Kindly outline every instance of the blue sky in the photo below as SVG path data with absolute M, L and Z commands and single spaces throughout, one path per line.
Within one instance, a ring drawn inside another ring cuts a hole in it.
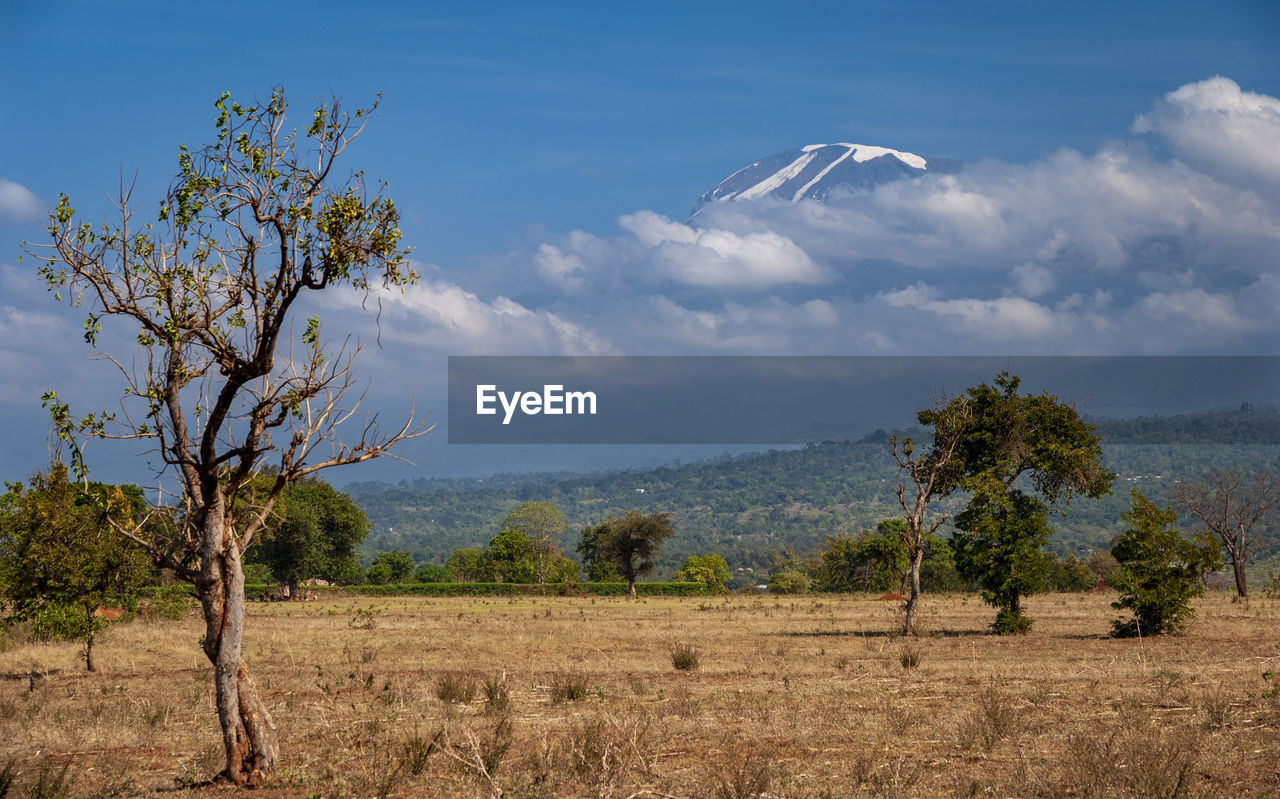
M 1280 12 L 1273 3 L 935 2 L 755 4 L 751 3 L 383 3 L 371 12 L 347 3 L 45 3 L 17 0 L 0 6 L 0 98 L 7 117 L 0 129 L 0 404 L 6 415 L 0 476 L 17 480 L 46 458 L 37 396 L 49 386 L 85 400 L 113 390 L 104 366 L 84 362 L 74 316 L 55 306 L 16 262 L 22 239 L 39 240 L 39 218 L 61 191 L 92 219 L 102 216 L 123 169 L 150 206 L 175 170 L 177 145 L 206 141 L 220 91 L 251 99 L 283 84 L 297 109 L 331 93 L 357 105 L 382 92 L 382 111 L 350 155 L 350 164 L 389 181 L 425 284 L 386 314 L 382 349 L 371 352 L 365 372 L 378 382 L 373 401 L 390 408 L 439 391 L 448 354 L 673 353 L 1277 353 L 1279 220 Z M 725 176 L 761 157 L 809 143 L 854 140 L 970 164 L 958 184 L 925 183 L 822 207 L 734 206 L 685 226 L 692 201 Z M 343 297 L 326 306 L 337 324 L 367 337 L 372 329 Z

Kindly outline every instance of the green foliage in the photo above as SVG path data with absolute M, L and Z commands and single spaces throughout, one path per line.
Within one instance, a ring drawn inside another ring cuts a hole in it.
M 277 503 L 271 518 L 246 554 L 246 561 L 265 564 L 278 581 L 285 583 L 295 590 L 300 583 L 313 578 L 337 582 L 349 574 L 356 561 L 355 550 L 368 534 L 369 525 L 364 513 L 347 495 L 320 481 L 311 481 L 286 487 Z
M 503 582 L 526 583 L 536 582 L 537 566 L 534 544 L 525 533 L 515 530 L 504 530 L 489 541 L 484 552 L 484 561 L 488 572 L 495 580 Z
M 488 540 L 514 505 L 532 496 L 554 502 L 572 526 L 559 543 L 570 552 L 579 543 L 581 528 L 632 508 L 642 513 L 668 509 L 679 536 L 665 543 L 657 559 L 657 574 L 671 575 L 691 554 L 718 553 L 731 564 L 768 572 L 770 551 L 785 545 L 805 554 L 819 552 L 826 538 L 873 528 L 881 520 L 901 513 L 894 490 L 903 477 L 883 445 L 887 433 L 868 443 L 831 442 L 672 466 L 586 475 L 542 474 L 501 475 L 484 479 L 422 479 L 393 486 L 371 482 L 347 487 L 375 524 L 368 545 L 371 550 L 406 549 L 420 562 L 444 562 L 456 548 Z M 1242 441 L 1261 442 L 1235 445 L 1110 444 L 1105 432 L 1111 423 L 1100 422 L 1107 468 L 1137 482 L 1154 501 L 1166 502 L 1174 481 L 1212 469 L 1280 470 L 1280 448 L 1266 438 L 1264 411 L 1240 416 Z M 1108 547 L 1117 532 L 1116 522 L 1129 505 L 1125 496 L 1078 497 L 1049 518 L 1054 534 L 1050 546 L 1061 555 Z M 1259 522 L 1255 558 L 1262 562 L 1280 554 L 1280 517 Z M 1151 421 L 1149 437 L 1172 437 L 1201 423 L 1200 416 Z M 966 497 L 958 492 L 937 501 L 935 511 L 955 517 L 963 508 Z M 577 553 L 587 579 L 600 580 L 581 551 Z M 913 431 L 923 448 L 924 431 Z
M 446 563 L 446 568 L 454 580 L 465 582 L 482 582 L 490 580 L 490 576 L 484 552 L 474 548 L 461 548 L 454 551 Z
M 538 584 L 525 584 L 482 582 L 452 582 L 448 583 L 414 583 L 375 585 L 371 584 L 346 586 L 342 592 L 356 595 L 381 597 L 404 596 L 434 596 L 449 597 L 472 596 L 540 596 L 546 593 L 548 587 Z M 710 590 L 702 583 L 648 582 L 636 584 L 636 593 L 640 596 L 707 596 Z M 619 582 L 584 582 L 575 584 L 575 590 L 589 596 L 625 596 L 629 593 L 627 584 Z
M 993 629 L 999 632 L 1024 632 L 1030 623 L 1022 619 L 1021 597 L 1046 589 L 1050 563 L 1042 552 L 1051 532 L 1046 520 L 1050 506 L 1068 506 L 1075 495 L 1095 497 L 1110 493 L 1114 475 L 1103 466 L 1101 446 L 1094 427 L 1081 419 L 1074 407 L 1047 393 L 1019 395 L 1019 378 L 1003 371 L 992 383 L 972 387 L 953 402 L 966 402 L 972 415 L 956 451 L 953 468 L 945 477 L 943 488 L 946 493 L 964 489 L 972 495 L 967 506 L 956 518 L 957 532 L 951 542 L 960 574 L 978 583 L 987 602 L 1000 609 Z M 920 422 L 929 424 L 941 412 L 929 409 L 919 414 Z
M 385 585 L 391 583 L 391 568 L 389 564 L 385 563 L 372 564 L 369 569 L 365 570 L 365 579 L 368 584 L 379 585 Z
M 800 571 L 782 571 L 770 575 L 768 582 L 768 591 L 772 593 L 785 594 L 803 594 L 809 591 L 809 578 Z
M 31 619 L 38 634 L 56 638 L 77 637 L 85 638 L 87 666 L 92 670 L 92 642 L 98 623 L 92 612 L 99 607 L 130 603 L 151 575 L 151 563 L 142 550 L 110 527 L 114 524 L 131 527 L 145 504 L 138 489 L 92 484 L 87 489 L 69 481 L 67 467 L 55 462 L 48 471 L 36 474 L 27 485 L 9 484 L 7 493 L 0 499 L 0 588 L 15 618 Z
M 384 566 L 387 580 L 379 579 L 375 581 L 382 583 L 387 582 L 400 583 L 407 582 L 414 573 L 416 565 L 411 554 L 403 551 L 389 551 L 379 553 L 370 565 L 369 574 L 377 570 L 380 579 L 382 575 Z
M 730 571 L 727 563 L 721 555 L 712 555 L 690 556 L 674 575 L 676 582 L 699 582 L 704 584 L 714 591 L 723 591 L 730 577 Z
M 1096 578 L 1097 584 L 1109 586 L 1113 586 L 1119 578 L 1119 565 L 1109 549 L 1098 548 L 1093 550 L 1085 561 L 1085 565 Z
M 907 553 L 898 531 L 906 524 L 903 519 L 890 519 L 879 523 L 874 532 L 865 530 L 852 537 L 845 534 L 827 538 L 819 553 L 814 576 L 814 590 L 834 592 L 876 592 L 897 591 L 901 589 L 909 567 Z
M 1200 546 L 1183 538 L 1175 528 L 1177 514 L 1170 510 L 1162 510 L 1135 488 L 1131 492 L 1132 509 L 1123 516 L 1129 527 L 1111 550 L 1121 572 L 1114 586 L 1122 597 L 1111 605 L 1118 610 L 1129 610 L 1133 615 L 1133 619 L 1112 621 L 1114 633 L 1118 638 L 1179 632 L 1193 614 L 1189 600 L 1204 593 L 1199 581 L 1200 567 L 1206 557 Z
M 1046 555 L 1047 561 L 1046 583 L 1049 591 L 1069 593 L 1086 591 L 1098 586 L 1098 577 L 1090 568 L 1073 554 L 1069 554 L 1064 558 L 1059 558 L 1050 553 Z
M 604 555 L 603 544 L 611 530 L 607 524 L 585 526 L 581 529 L 579 542 L 576 548 L 589 580 L 598 582 L 623 581 L 616 565 Z
M 414 575 L 415 582 L 428 583 L 452 582 L 452 576 L 446 567 L 433 564 L 427 564 L 418 568 Z
M 638 577 L 652 572 L 655 567 L 655 559 L 663 541 L 675 535 L 670 520 L 670 514 L 663 512 L 644 514 L 629 511 L 620 517 L 614 517 L 606 523 L 608 529 L 600 541 L 600 555 L 612 563 L 628 584 L 632 593 Z
M 501 530 L 513 530 L 522 533 L 530 542 L 535 568 L 536 582 L 546 583 L 553 564 L 563 570 L 563 565 L 555 561 L 562 554 L 557 540 L 566 528 L 563 516 L 552 502 L 522 502 L 501 523 Z M 550 581 L 558 581 L 553 576 Z

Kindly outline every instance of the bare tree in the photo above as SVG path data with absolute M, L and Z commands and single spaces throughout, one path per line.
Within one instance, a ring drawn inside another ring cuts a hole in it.
M 915 618 L 921 595 L 920 578 L 921 567 L 934 533 L 949 517 L 944 513 L 928 521 L 929 506 L 935 495 L 944 494 L 958 478 L 958 472 L 953 463 L 957 449 L 972 418 L 972 408 L 963 395 L 952 401 L 943 396 L 935 402 L 934 408 L 921 411 L 917 417 L 920 422 L 933 428 L 932 448 L 924 456 L 916 457 L 913 439 L 907 436 L 900 442 L 895 435 L 890 441 L 893 456 L 899 467 L 906 472 L 914 487 L 914 496 L 909 498 L 905 483 L 899 483 L 896 494 L 904 511 L 905 526 L 896 530 L 907 553 L 908 567 L 904 580 L 908 593 L 904 609 L 903 635 L 916 633 Z
M 1218 537 L 1231 559 L 1238 598 L 1247 598 L 1246 570 L 1253 540 L 1252 530 L 1256 523 L 1267 516 L 1280 502 L 1280 473 L 1265 471 L 1247 475 L 1238 471 L 1227 470 L 1209 472 L 1199 478 L 1175 485 L 1171 494 L 1176 508 L 1198 518 L 1210 532 Z
M 382 456 L 397 443 L 426 431 L 412 419 L 386 433 L 373 417 L 361 416 L 359 434 L 344 444 L 337 437 L 339 426 L 356 416 L 361 398 L 353 395 L 352 362 L 360 347 L 345 342 L 332 348 L 322 337 L 319 317 L 310 317 L 299 334 L 289 322 L 306 293 L 346 285 L 362 291 L 407 285 L 417 279 L 400 244 L 399 215 L 379 184 L 370 192 L 359 173 L 336 179 L 333 166 L 350 142 L 360 134 L 374 107 L 344 113 L 336 100 L 316 106 L 304 134 L 285 128 L 286 99 L 277 87 L 265 103 L 241 107 L 224 94 L 217 102 L 216 142 L 195 152 L 180 147 L 179 172 L 162 200 L 157 221 L 139 225 L 131 188 L 122 183 L 111 221 L 100 227 L 79 223 L 66 195 L 60 197 L 47 229 L 53 243 L 29 248 L 51 290 L 89 308 L 85 339 L 95 347 L 102 318 L 118 318 L 133 325 L 138 347 L 132 358 L 99 353 L 116 366 L 126 383 L 120 412 L 73 416 L 51 391 L 45 397 L 59 435 L 73 444 L 81 476 L 84 472 L 81 444 L 87 438 L 146 439 L 182 487 L 180 512 L 163 512 L 172 534 L 157 539 L 137 527 L 120 531 L 147 547 L 155 560 L 195 584 L 206 623 L 203 650 L 212 664 L 226 765 L 219 777 L 240 785 L 258 783 L 278 765 L 278 743 L 273 721 L 242 656 L 245 604 L 242 558 L 287 485 L 321 469 Z M 251 497 L 249 480 L 269 465 L 275 473 L 268 490 Z

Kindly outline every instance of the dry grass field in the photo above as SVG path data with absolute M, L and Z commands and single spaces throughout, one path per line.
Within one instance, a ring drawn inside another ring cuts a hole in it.
M 893 634 L 896 605 L 858 597 L 582 598 L 348 599 L 250 606 L 246 653 L 278 724 L 284 765 L 258 797 L 724 797 L 1233 797 L 1280 796 L 1280 703 L 1261 674 L 1280 670 L 1280 603 L 1260 598 L 1245 607 L 1220 594 L 1197 602 L 1197 618 L 1185 636 L 1140 641 L 1107 639 L 1111 595 L 1045 595 L 1027 602 L 1037 625 L 1028 637 L 1000 638 L 983 632 L 993 613 L 973 597 L 927 597 L 924 636 L 907 641 Z M 200 625 L 194 614 L 187 620 L 116 625 L 100 638 L 100 673 L 84 673 L 74 644 L 10 645 L 0 662 L 0 763 L 16 774 L 8 796 L 217 796 L 235 789 L 195 786 L 221 767 L 209 669 L 197 647 Z M 697 661 L 695 668 L 676 670 L 672 652 Z

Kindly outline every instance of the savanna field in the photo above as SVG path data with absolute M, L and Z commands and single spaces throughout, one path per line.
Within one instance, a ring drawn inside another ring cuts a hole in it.
M 1035 628 L 1022 638 L 986 634 L 993 611 L 972 596 L 925 597 L 923 636 L 906 640 L 894 634 L 899 604 L 859 596 L 626 598 L 326 598 L 312 603 L 251 603 L 244 651 L 281 734 L 282 766 L 256 797 L 798 797 L 1239 797 L 1280 796 L 1280 700 L 1263 674 L 1280 670 L 1280 601 L 1257 597 L 1246 605 L 1216 593 L 1195 602 L 1197 617 L 1181 637 L 1109 639 L 1112 594 L 1049 594 L 1027 601 Z M 209 667 L 197 645 L 203 626 L 194 610 L 185 619 L 116 624 L 101 636 L 96 654 L 100 672 L 85 673 L 75 643 L 33 644 L 10 640 L 0 657 L 0 755 L 11 797 L 201 796 L 234 794 L 235 788 L 199 785 L 223 766 Z

